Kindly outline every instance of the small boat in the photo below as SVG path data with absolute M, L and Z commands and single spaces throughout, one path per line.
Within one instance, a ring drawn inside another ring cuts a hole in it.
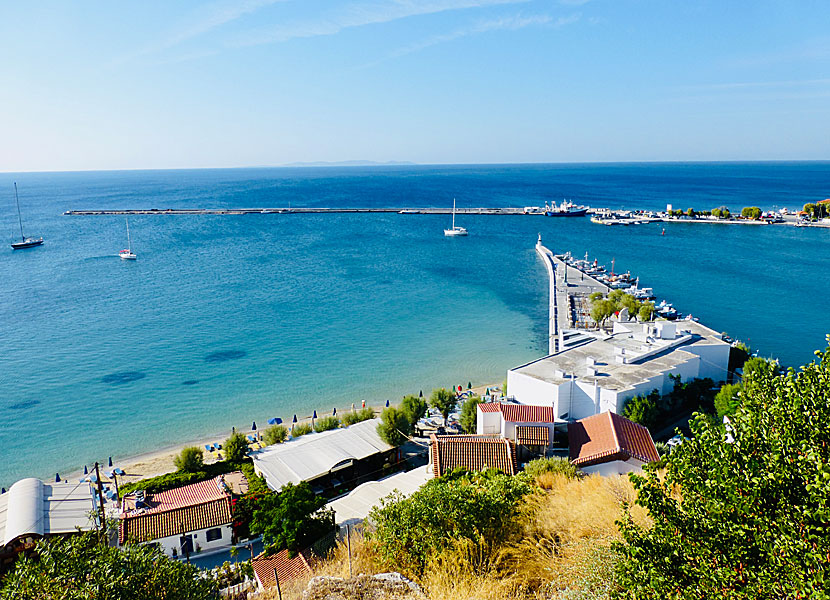
M 587 208 L 580 208 L 576 207 L 571 203 L 563 199 L 563 202 L 557 207 L 554 203 L 550 206 L 546 205 L 545 216 L 552 217 L 574 217 L 585 216 L 587 213 Z
M 136 260 L 137 256 L 131 250 L 131 241 L 130 236 L 128 219 L 125 219 L 128 242 L 128 246 L 127 249 L 121 250 L 119 253 L 119 257 L 123 260 Z
M 21 242 L 12 242 L 11 246 L 13 250 L 29 248 L 42 245 L 44 241 L 42 237 L 36 238 L 27 238 L 23 231 L 21 214 L 16 182 L 14 182 L 15 195 L 21 236 Z
M 467 236 L 468 234 L 467 230 L 463 227 L 455 226 L 455 215 L 456 201 L 454 198 L 453 202 L 452 225 L 451 229 L 444 229 L 444 235 L 452 237 L 461 236 Z

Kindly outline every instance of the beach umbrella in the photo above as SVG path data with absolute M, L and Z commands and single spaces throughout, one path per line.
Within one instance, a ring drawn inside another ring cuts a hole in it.
M 490 389 L 488 386 L 486 389 L 486 395 L 490 395 Z
M 365 400 L 363 400 L 362 403 L 362 408 L 365 408 L 366 406 Z
M 460 385 L 458 386 L 457 387 L 459 394 L 463 389 L 464 388 Z
M 89 480 L 88 479 L 87 477 L 83 477 L 79 479 L 79 483 L 83 483 Z
M 466 389 L 471 389 L 472 385 L 471 382 L 468 382 L 468 388 Z
M 336 406 L 335 408 L 334 406 L 332 415 L 335 416 L 336 416 L 337 412 Z
M 61 479 L 59 473 L 56 473 L 56 475 L 55 479 L 56 483 L 60 483 L 61 481 Z
M 113 466 L 113 463 L 111 455 L 108 460 L 108 466 L 111 467 Z
M 312 419 L 314 419 L 318 418 L 316 411 L 315 409 L 313 412 Z
M 385 405 L 387 407 L 391 406 L 390 405 L 390 403 L 388 399 L 387 398 Z
M 0 488 L 0 494 L 2 494 L 6 493 L 6 489 L 3 487 L 4 488 Z
M 126 474 L 124 470 L 119 467 L 118 467 L 113 470 L 113 472 L 117 475 L 122 476 Z
M 351 408 L 353 413 L 355 410 L 355 403 L 352 403 Z
M 298 422 L 297 416 L 296 413 L 293 417 L 293 419 L 292 423 L 295 424 Z
M 269 418 L 266 422 L 270 425 L 274 425 L 281 424 L 282 422 L 281 418 L 273 417 L 275 418 Z
M 258 430 L 257 429 L 255 421 L 253 423 L 252 421 L 252 426 L 251 430 L 254 431 Z
M 89 471 L 88 472 L 88 467 L 86 464 L 84 467 L 84 475 L 88 475 Z

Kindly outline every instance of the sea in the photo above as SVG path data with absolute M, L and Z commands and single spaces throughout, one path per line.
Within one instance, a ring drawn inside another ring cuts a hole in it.
M 662 299 L 789 367 L 808 363 L 829 332 L 830 229 L 681 224 L 605 227 L 583 218 L 459 215 L 456 222 L 471 232 L 467 238 L 444 238 L 449 215 L 359 214 L 136 215 L 128 220 L 137 262 L 120 261 L 116 253 L 127 245 L 124 216 L 66 216 L 69 209 L 349 207 L 451 207 L 454 197 L 459 207 L 539 206 L 565 198 L 594 207 L 658 209 L 756 206 L 795 209 L 830 195 L 830 163 L 684 163 L 324 167 L 0 174 L 0 233 L 11 243 L 18 231 L 12 182 L 18 183 L 25 233 L 46 238 L 43 247 L 13 252 L 7 242 L 0 251 L 0 485 L 7 487 L 21 477 L 61 478 L 94 462 L 118 459 L 253 425 L 350 409 L 352 403 L 376 405 L 443 386 L 501 383 L 508 369 L 545 355 L 548 277 L 533 249 L 538 235 L 554 251 L 589 257 L 636 275 Z

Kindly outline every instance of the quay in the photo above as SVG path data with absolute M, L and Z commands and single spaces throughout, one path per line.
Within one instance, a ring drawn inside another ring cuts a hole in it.
M 106 209 L 68 210 L 62 214 L 72 216 L 131 215 L 233 215 L 256 214 L 318 214 L 341 213 L 386 213 L 448 215 L 452 214 L 452 208 L 427 207 L 423 208 L 393 208 L 389 207 L 369 208 L 295 207 L 291 208 L 201 208 L 187 209 L 183 208 L 149 209 Z M 525 212 L 522 207 L 481 207 L 471 208 L 456 208 L 455 213 L 461 215 L 527 215 L 544 216 L 544 213 L 530 212 Z

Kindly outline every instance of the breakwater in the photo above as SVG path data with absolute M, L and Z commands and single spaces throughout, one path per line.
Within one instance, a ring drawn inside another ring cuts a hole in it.
M 396 208 L 382 207 L 362 208 L 298 207 L 296 208 L 199 208 L 135 209 L 107 209 L 67 210 L 62 214 L 71 216 L 130 215 L 233 215 L 256 214 L 297 214 L 382 213 L 413 214 L 446 215 L 452 214 L 452 208 Z M 526 212 L 520 207 L 483 207 L 471 208 L 456 208 L 455 213 L 461 215 L 492 215 L 503 216 L 508 215 L 545 216 L 540 212 Z

